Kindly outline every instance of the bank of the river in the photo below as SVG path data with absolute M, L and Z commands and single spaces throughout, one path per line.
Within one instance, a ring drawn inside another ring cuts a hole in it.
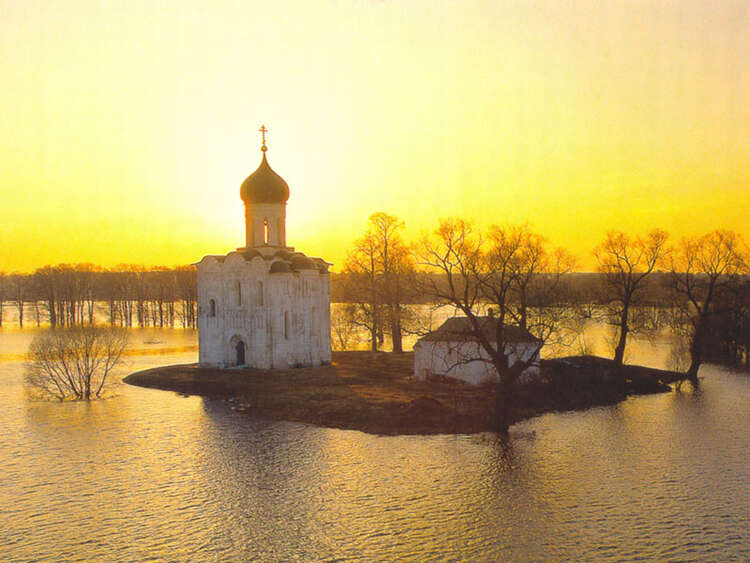
M 228 400 L 236 409 L 269 419 L 308 423 L 331 428 L 354 429 L 375 434 L 421 434 L 472 433 L 493 430 L 494 389 L 492 385 L 475 387 L 451 379 L 420 381 L 412 377 L 413 353 L 336 352 L 333 356 L 333 366 L 267 371 L 248 369 L 216 369 L 200 368 L 195 364 L 160 367 L 134 373 L 123 379 L 128 384 Z M 628 395 L 669 391 L 668 383 L 678 378 L 676 373 L 635 366 L 626 366 L 627 385 L 614 376 L 610 360 L 588 356 L 543 361 L 544 382 L 520 385 L 511 416 L 514 423 L 549 411 L 574 410 L 617 403 Z

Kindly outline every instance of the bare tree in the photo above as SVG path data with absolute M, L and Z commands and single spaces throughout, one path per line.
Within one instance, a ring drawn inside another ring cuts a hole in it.
M 682 310 L 690 328 L 690 342 L 689 346 L 690 364 L 686 373 L 688 379 L 695 385 L 698 381 L 698 370 L 703 360 L 703 352 L 708 324 L 711 317 L 716 312 L 713 306 L 716 301 L 738 286 L 740 275 L 748 271 L 747 251 L 739 235 L 733 231 L 717 230 L 700 237 L 683 239 L 674 254 L 671 269 L 674 291 L 682 298 L 677 304 L 685 306 Z
M 398 353 L 403 352 L 404 319 L 407 314 L 404 304 L 408 292 L 413 285 L 408 282 L 413 281 L 414 271 L 414 261 L 411 250 L 403 238 L 404 222 L 391 215 L 380 212 L 372 215 L 369 219 L 370 226 L 369 233 L 374 239 L 384 306 L 387 312 L 387 320 L 388 328 L 391 338 L 393 351 Z
M 473 358 L 455 358 L 458 362 L 483 361 L 492 364 L 498 375 L 496 391 L 496 427 L 499 432 L 506 432 L 510 423 L 509 411 L 518 378 L 524 370 L 537 360 L 540 349 L 555 332 L 555 315 L 538 315 L 533 324 L 529 320 L 529 298 L 522 303 L 516 299 L 522 291 L 527 291 L 539 281 L 542 257 L 546 255 L 542 239 L 524 227 L 491 227 L 486 236 L 482 236 L 466 221 L 460 219 L 442 220 L 434 235 L 423 239 L 420 261 L 426 270 L 421 279 L 421 290 L 437 302 L 454 307 L 467 318 L 469 327 L 467 336 L 478 343 L 477 352 Z M 522 324 L 534 337 L 536 349 L 526 356 L 514 352 L 514 339 L 510 333 L 517 333 Z M 494 312 L 492 322 L 481 316 L 482 311 L 491 304 Z M 487 334 L 488 323 L 495 334 Z
M 181 301 L 181 314 L 182 324 L 183 328 L 195 328 L 197 319 L 196 309 L 197 305 L 197 280 L 196 271 L 194 266 L 182 266 L 174 269 L 176 279 L 177 293 Z
M 3 321 L 3 303 L 5 298 L 7 282 L 7 277 L 4 272 L 0 271 L 0 327 L 2 327 Z
M 28 285 L 29 287 L 28 277 L 19 273 L 14 273 L 7 276 L 9 289 L 10 299 L 16 306 L 19 326 L 23 328 L 24 318 L 24 306 L 27 295 Z
M 562 279 L 573 270 L 577 260 L 562 247 L 549 251 L 547 239 L 531 230 L 527 224 L 518 226 L 494 227 L 490 233 L 490 237 L 500 236 L 510 247 L 505 252 L 513 251 L 508 263 L 510 279 L 510 297 L 508 301 L 507 312 L 513 324 L 540 337 L 547 346 L 568 347 L 572 342 L 573 326 L 574 311 L 567 307 L 560 306 L 565 297 Z
M 29 361 L 26 368 L 26 381 L 29 386 L 47 396 L 62 400 L 67 399 L 90 400 L 101 395 L 112 371 L 120 361 L 128 338 L 127 332 L 123 329 L 75 326 L 70 328 L 53 330 L 36 335 L 29 346 Z
M 661 230 L 654 230 L 644 238 L 638 237 L 633 238 L 620 231 L 609 231 L 604 241 L 593 250 L 598 263 L 598 269 L 603 275 L 603 282 L 606 286 L 606 295 L 612 307 L 612 322 L 617 330 L 614 360 L 616 366 L 622 366 L 628 335 L 632 328 L 631 324 L 633 309 L 637 304 L 646 279 L 664 259 L 668 251 L 666 245 L 668 234 Z
M 36 270 L 33 275 L 39 296 L 43 300 L 47 307 L 50 326 L 53 328 L 57 325 L 57 317 L 56 313 L 58 288 L 57 287 L 57 269 L 52 266 L 48 265 Z
M 412 298 L 415 267 L 412 250 L 403 238 L 404 222 L 393 216 L 379 211 L 369 217 L 366 232 L 355 243 L 354 247 L 347 257 L 342 278 L 345 299 L 356 306 L 347 308 L 351 321 L 369 333 L 371 350 L 376 351 L 383 342 L 383 335 L 387 331 L 391 338 L 393 352 L 403 352 L 403 335 L 408 332 L 413 319 L 405 305 Z
M 357 327 L 352 319 L 354 313 L 350 310 L 355 306 L 349 303 L 341 303 L 337 304 L 333 304 L 331 311 L 331 326 L 332 346 L 334 350 L 343 351 L 350 349 L 352 341 L 356 335 Z
M 354 247 L 347 256 L 343 271 L 346 275 L 347 284 L 346 297 L 354 306 L 348 310 L 351 322 L 365 330 L 369 333 L 370 347 L 373 352 L 377 351 L 382 339 L 382 304 L 378 281 L 379 275 L 377 242 L 372 232 L 368 231 L 359 239 L 355 243 Z

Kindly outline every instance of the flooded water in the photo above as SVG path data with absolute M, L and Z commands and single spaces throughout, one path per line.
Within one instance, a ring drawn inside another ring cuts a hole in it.
M 225 403 L 126 386 L 116 387 L 117 397 L 88 404 L 32 401 L 24 392 L 20 359 L 31 335 L 4 328 L 0 335 L 0 540 L 0 560 L 109 561 L 160 560 L 509 560 L 750 560 L 750 377 L 712 366 L 703 368 L 704 384 L 699 392 L 685 391 L 630 399 L 616 406 L 563 414 L 549 414 L 514 426 L 507 443 L 491 435 L 380 437 L 362 433 L 252 419 L 230 410 Z M 135 331 L 125 371 L 196 360 L 195 334 L 178 330 Z M 630 352 L 633 360 L 659 365 L 666 356 L 662 349 L 644 343 Z

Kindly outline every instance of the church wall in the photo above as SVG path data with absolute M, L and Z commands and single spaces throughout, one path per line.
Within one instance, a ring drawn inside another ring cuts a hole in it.
M 303 271 L 299 273 L 274 274 L 270 277 L 275 280 L 274 325 L 278 328 L 273 332 L 277 337 L 273 350 L 273 367 L 291 367 L 307 365 L 317 365 L 330 362 L 330 335 L 328 326 L 323 324 L 328 322 L 330 313 L 329 299 L 327 291 L 328 274 L 320 274 L 316 271 Z
M 315 270 L 287 273 L 268 273 L 269 263 L 258 257 L 247 263 L 241 256 L 230 254 L 223 263 L 210 257 L 198 264 L 199 340 L 199 362 L 207 366 L 230 366 L 236 364 L 236 350 L 234 346 L 238 337 L 244 342 L 246 363 L 251 366 L 266 369 L 330 363 L 330 304 L 329 275 Z M 210 316 L 210 299 L 215 299 L 215 317 Z M 263 289 L 261 298 L 260 283 Z

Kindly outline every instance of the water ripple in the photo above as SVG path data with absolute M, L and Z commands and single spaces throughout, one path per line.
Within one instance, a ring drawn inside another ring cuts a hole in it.
M 232 411 L 222 402 L 124 386 L 117 397 L 90 405 L 30 402 L 22 392 L 20 363 L 0 363 L 0 423 L 6 438 L 0 442 L 0 560 L 108 561 L 199 560 L 449 561 L 456 560 L 750 560 L 750 470 L 746 453 L 750 448 L 750 381 L 746 376 L 711 367 L 700 395 L 683 392 L 632 399 L 616 406 L 575 413 L 549 414 L 515 426 L 507 442 L 488 434 L 473 436 L 388 437 L 253 419 Z M 158 357 L 164 364 L 193 360 L 192 354 Z M 151 356 L 131 359 L 130 369 L 155 363 Z

